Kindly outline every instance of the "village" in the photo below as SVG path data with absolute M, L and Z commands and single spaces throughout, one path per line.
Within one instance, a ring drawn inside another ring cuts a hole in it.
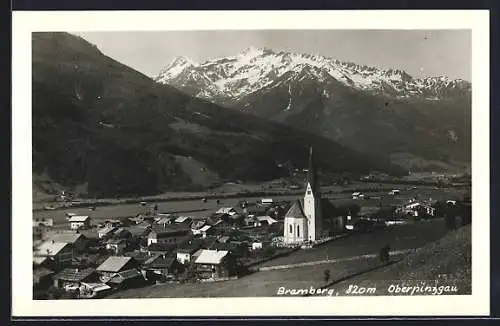
M 391 190 L 381 195 L 395 205 L 366 205 L 370 197 L 360 191 L 352 192 L 344 205 L 330 201 L 319 189 L 319 181 L 315 170 L 311 148 L 310 159 L 303 199 L 283 200 L 276 198 L 242 199 L 234 206 L 225 206 L 217 199 L 209 199 L 216 202 L 217 210 L 196 215 L 165 213 L 161 212 L 157 203 L 142 201 L 137 204 L 144 212 L 131 216 L 110 217 L 103 219 L 93 219 L 88 215 L 82 215 L 66 210 L 64 223 L 55 223 L 53 218 L 37 217 L 33 218 L 33 290 L 35 299 L 86 298 L 101 298 L 121 290 L 163 283 L 183 284 L 189 282 L 211 282 L 233 280 L 253 272 L 253 266 L 280 257 L 291 254 L 297 250 L 312 248 L 345 236 L 352 236 L 403 223 L 416 223 L 423 220 L 441 218 L 445 215 L 445 207 L 464 205 L 455 199 L 444 200 L 419 199 L 403 194 L 418 191 L 415 186 Z M 463 214 L 458 213 L 452 217 L 463 219 L 452 223 L 468 224 Z M 206 204 L 208 200 L 204 197 L 200 204 Z

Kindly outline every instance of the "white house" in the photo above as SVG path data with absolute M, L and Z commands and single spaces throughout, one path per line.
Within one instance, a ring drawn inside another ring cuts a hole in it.
M 271 198 L 264 198 L 262 199 L 261 200 L 261 204 L 271 204 L 273 203 L 273 199 Z
M 82 228 L 89 228 L 90 226 L 90 222 L 91 220 L 89 216 L 76 216 L 76 215 L 69 218 L 70 228 L 76 230 Z
M 237 214 L 236 210 L 234 208 L 230 207 L 222 207 L 215 213 L 220 214 L 226 214 L 231 216 Z
M 198 231 L 200 231 L 199 234 L 204 238 L 206 238 L 209 233 L 210 235 L 210 233 L 212 230 L 213 229 L 211 225 L 205 225 Z
M 360 199 L 364 198 L 364 194 L 363 194 L 359 192 L 353 192 L 352 195 L 352 199 Z

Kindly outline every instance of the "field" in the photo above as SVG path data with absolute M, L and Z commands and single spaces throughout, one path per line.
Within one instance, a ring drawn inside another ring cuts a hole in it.
M 396 198 L 387 195 L 386 191 L 370 192 L 364 192 L 369 196 L 382 196 L 381 199 L 352 200 L 350 191 L 362 189 L 390 188 L 405 189 L 396 185 L 385 185 L 377 184 L 361 183 L 345 187 L 326 187 L 322 189 L 323 197 L 328 198 L 335 204 L 356 203 L 363 206 L 376 206 L 380 203 L 384 205 L 395 205 L 414 197 L 422 199 L 432 198 L 438 200 L 457 198 L 461 195 L 462 190 L 451 188 L 442 188 L 438 189 L 431 187 L 427 187 L 421 186 L 414 190 L 405 190 Z M 60 224 L 65 222 L 65 213 L 70 212 L 80 215 L 88 215 L 94 220 L 100 220 L 112 218 L 136 216 L 138 214 L 146 212 L 148 208 L 135 203 L 133 204 L 120 204 L 104 206 L 98 206 L 95 211 L 91 211 L 87 208 L 71 208 L 52 210 L 38 210 L 33 212 L 33 218 L 53 218 L 55 224 Z M 204 204 L 200 199 L 182 200 L 158 201 L 157 203 L 160 213 L 174 213 L 185 214 L 194 217 L 202 217 L 214 212 L 220 207 L 229 206 L 237 207 L 238 201 L 246 199 L 254 202 L 262 198 L 262 196 L 247 196 L 220 199 L 220 204 L 216 204 L 216 199 L 210 199 Z M 276 201 L 286 201 L 293 200 L 303 197 L 302 192 L 296 194 L 281 196 L 271 196 Z M 178 196 L 189 197 L 186 193 L 178 194 Z
M 146 298 L 177 297 L 221 297 L 272 296 L 277 295 L 278 287 L 297 288 L 319 287 L 325 284 L 323 279 L 325 268 L 330 270 L 330 282 L 338 281 L 342 279 L 375 271 L 379 268 L 383 268 L 377 258 L 370 258 L 358 257 L 369 254 L 378 254 L 378 250 L 385 244 L 390 243 L 392 250 L 415 249 L 442 238 L 446 232 L 443 219 L 438 220 L 391 227 L 386 231 L 343 238 L 329 243 L 319 248 L 307 250 L 300 250 L 286 257 L 280 258 L 265 263 L 258 266 L 272 266 L 305 262 L 310 262 L 329 259 L 353 257 L 355 259 L 303 267 L 293 267 L 275 270 L 257 272 L 236 280 L 210 283 L 201 283 L 178 285 L 171 284 L 155 285 L 142 288 L 125 290 L 111 295 L 110 298 Z

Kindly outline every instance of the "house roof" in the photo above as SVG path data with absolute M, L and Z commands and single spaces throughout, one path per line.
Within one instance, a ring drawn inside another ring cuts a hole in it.
M 153 236 L 156 235 L 156 237 L 167 237 L 181 235 L 188 233 L 189 229 L 183 228 L 169 228 L 171 227 L 166 228 L 160 227 L 158 227 L 153 229 L 149 235 L 149 236 Z
M 139 270 L 135 269 L 130 269 L 118 273 L 113 276 L 109 281 L 109 282 L 119 284 L 126 280 L 131 279 L 138 277 L 142 277 L 142 273 Z
M 69 222 L 84 222 L 86 221 L 91 217 L 87 216 L 75 216 L 77 215 L 73 216 L 69 219 Z
M 270 224 L 276 223 L 278 221 L 269 216 L 259 216 L 255 218 L 259 221 L 266 221 Z
M 178 223 L 182 223 L 186 221 L 188 221 L 192 218 L 188 216 L 180 216 L 174 220 L 176 221 L 174 222 Z
M 57 274 L 53 276 L 53 279 L 58 279 L 66 281 L 79 282 L 83 280 L 92 275 L 95 271 L 96 270 L 92 268 L 80 269 L 66 268 Z
M 285 215 L 287 217 L 301 218 L 305 218 L 305 214 L 303 213 L 302 204 L 300 201 L 301 200 L 296 200 L 292 205 L 288 211 Z
M 205 225 L 205 221 L 203 220 L 196 220 L 198 221 L 193 221 L 192 225 L 191 223 L 191 228 L 195 230 L 197 230 L 201 228 Z
M 216 214 L 229 214 L 231 212 L 235 212 L 235 209 L 231 207 L 223 207 L 218 210 L 217 210 Z
M 195 263 L 202 264 L 220 264 L 222 259 L 230 252 L 224 250 L 218 251 L 220 250 L 202 250 L 200 254 L 196 260 Z
M 176 258 L 170 257 L 165 257 L 164 255 L 158 254 L 148 259 L 145 263 L 144 261 L 144 266 L 148 268 L 168 268 L 172 266 L 172 265 L 176 260 Z
M 203 243 L 204 241 L 197 239 L 193 239 L 180 245 L 178 251 L 177 249 L 177 253 L 186 253 L 191 254 L 195 252 L 203 246 Z
M 205 232 L 209 230 L 209 229 L 213 227 L 210 225 L 204 225 L 201 229 L 200 227 L 200 231 Z
M 54 235 L 48 240 L 51 241 L 62 243 L 68 243 L 72 244 L 76 242 L 78 240 L 85 237 L 81 234 L 77 233 L 59 233 Z
M 68 243 L 55 242 L 49 241 L 45 241 L 47 242 L 42 243 L 36 250 L 37 255 L 44 256 L 54 256 L 56 255 L 69 245 Z
M 113 272 L 117 272 L 121 270 L 128 262 L 132 260 L 132 257 L 118 256 L 112 256 L 107 259 L 98 267 L 97 266 L 97 271 Z
M 83 285 L 95 292 L 97 292 L 111 289 L 111 287 L 106 284 L 102 283 L 94 283 L 82 282 Z

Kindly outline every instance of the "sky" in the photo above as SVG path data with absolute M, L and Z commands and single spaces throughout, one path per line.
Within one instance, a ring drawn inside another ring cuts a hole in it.
M 201 63 L 209 59 L 232 56 L 251 46 L 269 48 L 276 51 L 287 51 L 299 53 L 319 54 L 331 58 L 384 69 L 402 69 L 414 77 L 445 76 L 455 79 L 459 78 L 471 81 L 471 30 L 465 30 L 256 30 L 244 31 L 217 30 L 211 31 L 113 32 L 73 32 L 94 44 L 105 54 L 151 77 L 155 77 L 161 69 L 179 56 L 184 56 Z

